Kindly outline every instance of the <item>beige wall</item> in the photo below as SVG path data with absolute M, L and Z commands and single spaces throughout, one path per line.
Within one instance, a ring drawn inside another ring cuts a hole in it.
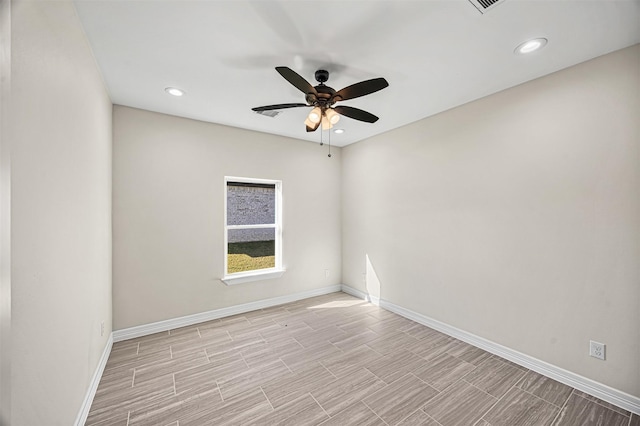
M 63 1 L 45 2 L 19 1 L 12 5 L 12 86 L 11 90 L 12 208 L 11 243 L 12 271 L 12 426 L 71 425 L 75 420 L 111 330 L 111 104 L 71 2 Z M 105 324 L 104 337 L 99 333 L 102 320 Z
M 0 1 L 0 426 L 9 423 L 11 404 L 10 325 L 11 318 L 10 255 L 10 161 L 9 157 L 10 149 L 8 126 L 10 122 L 9 113 L 10 109 L 9 102 L 11 66 L 11 3 L 7 1 Z
M 340 283 L 341 273 L 340 179 L 341 151 L 335 148 L 332 159 L 327 157 L 327 149 L 317 144 L 119 106 L 115 106 L 113 136 L 113 317 L 116 330 L 268 298 L 302 292 Z M 282 180 L 283 202 L 283 264 L 287 271 L 281 278 L 228 286 L 219 281 L 223 274 L 223 224 L 224 176 L 233 176 Z M 330 277 L 325 279 L 325 268 L 330 270 Z
M 362 291 L 367 255 L 381 285 L 376 296 L 623 391 L 640 398 L 640 134 L 640 45 L 636 45 L 443 113 L 343 149 L 343 282 Z M 603 362 L 588 356 L 589 339 L 607 344 L 607 360 Z

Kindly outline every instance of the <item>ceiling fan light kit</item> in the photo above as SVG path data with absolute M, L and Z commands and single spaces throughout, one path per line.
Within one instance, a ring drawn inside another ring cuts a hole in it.
M 388 82 L 383 78 L 378 78 L 362 81 L 346 87 L 338 91 L 324 84 L 329 79 L 329 72 L 325 70 L 317 70 L 314 77 L 319 84 L 314 87 L 300 75 L 288 67 L 281 66 L 275 68 L 278 73 L 299 90 L 305 94 L 306 104 L 300 103 L 277 104 L 251 108 L 254 112 L 300 107 L 313 107 L 304 122 L 307 132 L 312 132 L 321 126 L 323 130 L 331 129 L 340 119 L 341 115 L 363 122 L 372 123 L 377 121 L 378 117 L 366 111 L 357 108 L 346 106 L 334 106 L 335 103 L 371 94 L 389 86 Z
M 308 120 L 313 124 L 317 124 L 319 122 L 322 115 L 322 110 L 318 107 L 314 107 L 308 116 Z

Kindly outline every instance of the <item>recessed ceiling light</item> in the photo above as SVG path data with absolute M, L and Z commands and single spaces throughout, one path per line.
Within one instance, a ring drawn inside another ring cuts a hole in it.
M 338 134 L 341 134 L 345 132 L 344 129 L 336 129 L 335 128 L 334 133 Z
M 179 97 L 184 95 L 186 93 L 182 90 L 177 88 L 171 87 L 166 87 L 165 90 L 168 94 Z
M 548 40 L 545 38 L 536 38 L 524 42 L 517 46 L 514 52 L 517 54 L 526 54 L 531 53 L 543 47 L 547 44 Z

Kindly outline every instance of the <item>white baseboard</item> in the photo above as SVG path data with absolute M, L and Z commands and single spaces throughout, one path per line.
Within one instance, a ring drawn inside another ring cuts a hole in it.
M 343 284 L 342 291 L 370 302 L 392 312 L 441 332 L 513 362 L 526 368 L 596 397 L 624 409 L 640 415 L 640 398 L 634 396 L 553 365 L 504 346 L 407 309 Z
M 111 333 L 108 339 L 98 364 L 90 382 L 90 384 L 74 424 L 76 426 L 84 426 L 86 421 L 97 389 L 110 354 L 113 343 L 113 333 Z
M 113 331 L 113 341 L 118 342 L 181 327 L 187 326 L 220 318 L 275 306 L 308 298 L 341 291 L 342 285 L 334 285 L 309 291 L 252 302 L 181 317 L 166 320 L 119 330 Z
M 342 291 L 355 297 L 360 298 L 369 302 L 377 306 L 380 306 L 380 299 L 377 297 L 361 291 L 354 288 L 346 285 L 342 285 Z

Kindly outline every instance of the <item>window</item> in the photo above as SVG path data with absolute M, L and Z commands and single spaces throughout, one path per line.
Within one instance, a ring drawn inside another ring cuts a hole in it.
M 225 272 L 223 280 L 226 284 L 234 284 L 262 279 L 278 277 L 284 272 L 282 268 L 281 243 L 281 182 L 272 180 L 229 177 L 225 177 Z

